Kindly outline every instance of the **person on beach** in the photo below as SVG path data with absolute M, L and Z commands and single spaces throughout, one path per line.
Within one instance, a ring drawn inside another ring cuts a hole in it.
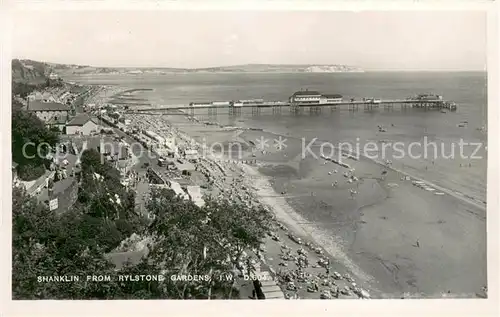
M 416 242 L 415 246 L 416 244 L 416 247 L 420 247 L 419 239 L 417 239 Z
M 352 189 L 351 188 L 350 193 L 351 199 L 354 199 L 356 194 L 358 193 L 354 190 Z

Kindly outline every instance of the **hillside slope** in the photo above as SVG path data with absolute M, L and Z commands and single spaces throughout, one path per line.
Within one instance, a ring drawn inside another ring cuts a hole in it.
M 12 62 L 12 78 L 13 82 L 20 83 L 37 84 L 45 82 L 47 78 L 46 75 L 51 72 L 47 64 L 39 62 L 29 60 L 25 60 L 13 59 Z

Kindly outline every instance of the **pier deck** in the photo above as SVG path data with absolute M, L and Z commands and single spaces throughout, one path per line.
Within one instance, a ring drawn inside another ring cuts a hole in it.
M 418 108 L 435 109 L 443 109 L 456 110 L 456 105 L 450 102 L 442 100 L 423 100 L 401 99 L 388 99 L 377 102 L 369 101 L 346 101 L 331 103 L 317 103 L 313 104 L 282 102 L 277 101 L 273 102 L 263 102 L 263 103 L 239 106 L 225 105 L 200 105 L 196 106 L 182 105 L 162 106 L 147 108 L 142 107 L 128 110 L 127 113 L 137 113 L 181 110 L 191 110 L 192 113 L 197 110 L 206 109 L 214 111 L 227 108 L 231 111 L 238 111 L 244 108 L 251 108 L 254 112 L 262 108 L 273 108 L 273 110 L 279 108 L 288 107 L 292 111 L 299 111 L 303 108 L 308 108 L 319 111 L 323 107 L 357 109 L 362 106 L 366 109 L 379 108 L 377 107 L 393 108 L 394 106 Z

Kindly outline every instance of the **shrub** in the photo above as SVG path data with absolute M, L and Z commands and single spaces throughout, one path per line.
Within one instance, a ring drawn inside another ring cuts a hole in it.
M 17 170 L 19 179 L 26 181 L 29 181 L 37 179 L 42 176 L 45 172 L 45 167 L 44 165 L 40 165 L 34 166 L 30 164 L 25 164 L 27 165 L 18 165 Z

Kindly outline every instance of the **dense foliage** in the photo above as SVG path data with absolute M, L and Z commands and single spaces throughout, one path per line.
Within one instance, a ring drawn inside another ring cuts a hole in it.
M 269 223 L 269 214 L 260 207 L 250 208 L 246 206 L 211 200 L 202 208 L 175 195 L 173 191 L 167 189 L 153 190 L 146 208 L 155 219 L 147 225 L 135 212 L 133 204 L 125 203 L 120 207 L 109 205 L 101 206 L 111 193 L 126 197 L 127 193 L 121 185 L 113 184 L 117 176 L 115 170 L 106 164 L 102 164 L 94 151 L 86 151 L 82 156 L 82 180 L 80 190 L 86 201 L 79 201 L 72 210 L 56 216 L 17 188 L 13 190 L 13 298 L 94 299 L 157 299 L 220 298 L 238 298 L 238 292 L 231 281 L 219 279 L 221 274 L 230 273 L 238 264 L 238 259 L 244 249 L 258 247 Z M 103 255 L 114 248 L 132 232 L 140 233 L 153 239 L 147 259 L 134 266 L 126 266 L 117 272 Z M 36 283 L 37 276 L 66 275 L 83 276 L 97 274 L 115 277 L 119 274 L 161 274 L 167 278 L 162 282 L 154 281 L 118 282 L 116 278 L 104 283 L 79 282 L 59 283 Z M 184 274 L 209 276 L 211 280 L 177 281 L 169 278 Z M 95 172 L 103 176 L 98 183 L 91 179 Z
M 13 257 L 12 290 L 14 299 L 72 299 L 113 298 L 114 294 L 108 285 L 92 283 L 38 283 L 37 276 L 72 275 L 79 275 L 83 276 L 96 273 L 114 275 L 115 273 L 111 264 L 104 259 L 103 254 L 104 247 L 95 233 L 103 231 L 107 228 L 100 223 L 100 228 L 89 216 L 67 213 L 60 216 L 48 211 L 46 207 L 39 204 L 20 189 L 16 188 L 13 191 Z
M 14 100 L 12 110 L 11 128 L 12 140 L 12 160 L 18 164 L 18 176 L 24 180 L 32 180 L 41 176 L 45 171 L 45 167 L 48 163 L 45 157 L 49 152 L 50 148 L 56 145 L 59 139 L 58 133 L 47 128 L 39 118 L 32 114 L 22 109 L 18 103 Z
M 139 216 L 135 211 L 135 193 L 126 189 L 120 182 L 120 173 L 107 162 L 101 159 L 101 156 L 95 149 L 83 151 L 81 158 L 81 163 L 80 182 L 76 207 L 84 215 L 89 216 L 88 220 L 97 223 L 96 226 L 105 225 L 107 231 L 92 233 L 102 241 L 106 241 L 105 248 L 106 253 L 114 248 L 124 239 L 133 233 L 140 233 L 147 220 Z

